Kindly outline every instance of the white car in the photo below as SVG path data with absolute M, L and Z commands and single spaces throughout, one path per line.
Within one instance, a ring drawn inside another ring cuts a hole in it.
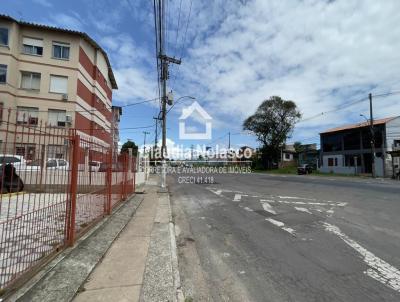
M 90 171 L 94 172 L 98 172 L 100 168 L 101 162 L 99 161 L 90 161 L 89 163 L 89 167 Z
M 23 156 L 10 154 L 0 154 L 0 167 L 5 164 L 12 164 L 15 168 L 17 172 L 25 169 L 27 165 L 27 163 Z
M 64 159 L 49 158 L 46 162 L 46 169 L 53 170 L 69 170 L 69 162 Z M 40 170 L 41 168 L 41 164 L 40 160 L 36 160 L 28 164 L 27 165 L 27 170 Z

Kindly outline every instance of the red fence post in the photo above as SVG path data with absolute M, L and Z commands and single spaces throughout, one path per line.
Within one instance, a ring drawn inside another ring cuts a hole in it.
M 70 206 L 69 211 L 70 215 L 68 220 L 69 222 L 67 226 L 68 228 L 67 232 L 68 238 L 68 245 L 73 246 L 75 238 L 75 232 L 76 210 L 77 191 L 78 181 L 78 173 L 79 151 L 79 147 L 80 139 L 79 135 L 74 135 L 72 142 L 73 151 L 72 154 L 71 177 L 70 192 Z
M 132 163 L 133 179 L 133 193 L 136 193 L 136 163 L 137 165 L 136 161 L 136 157 L 132 157 Z
M 106 214 L 109 215 L 111 214 L 111 200 L 112 182 L 112 150 L 110 150 L 108 155 L 107 162 L 108 160 L 107 171 L 106 183 L 107 189 L 107 197 Z

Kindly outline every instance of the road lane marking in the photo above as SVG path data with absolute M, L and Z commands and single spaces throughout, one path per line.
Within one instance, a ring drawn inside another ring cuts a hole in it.
M 259 200 L 262 202 L 270 202 L 274 203 L 275 201 L 275 200 L 261 199 Z
M 244 207 L 243 209 L 247 210 L 245 211 L 253 212 L 253 209 L 252 209 L 248 207 Z
M 275 215 L 277 214 L 276 212 L 268 202 L 262 202 L 262 206 L 265 211 Z
M 266 218 L 265 220 L 279 227 L 283 230 L 289 233 L 294 236 L 295 236 L 295 230 L 289 227 L 285 227 L 285 224 L 283 222 L 270 218 Z
M 307 213 L 312 214 L 312 212 L 306 208 L 300 207 L 296 207 L 294 208 L 298 211 Z
M 341 231 L 338 227 L 331 224 L 325 222 L 324 224 L 325 230 L 332 233 L 336 235 L 356 251 L 363 257 L 363 260 L 369 267 L 364 273 L 376 280 L 382 283 L 400 293 L 400 271 L 396 268 L 392 266 L 388 263 L 376 256 L 371 252 L 367 250 L 358 243 L 349 237 Z
M 308 198 L 293 196 L 277 196 L 278 198 L 283 199 L 292 199 L 305 200 L 316 201 L 316 199 L 314 198 Z
M 239 202 L 241 199 L 242 195 L 240 194 L 235 194 L 234 197 L 233 201 Z

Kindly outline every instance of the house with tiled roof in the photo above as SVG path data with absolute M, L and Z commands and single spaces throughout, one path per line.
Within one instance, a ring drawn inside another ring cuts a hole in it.
M 371 147 L 371 129 L 369 121 L 353 124 L 341 126 L 324 131 L 320 133 L 320 144 L 321 148 L 320 157 L 320 171 L 330 173 L 353 174 L 367 174 L 372 173 L 372 164 L 374 161 L 376 176 L 381 177 L 389 177 L 393 176 L 399 166 L 399 158 L 392 158 L 391 152 L 400 146 L 400 116 L 373 120 L 373 128 L 375 140 L 375 162 L 373 159 L 373 151 Z

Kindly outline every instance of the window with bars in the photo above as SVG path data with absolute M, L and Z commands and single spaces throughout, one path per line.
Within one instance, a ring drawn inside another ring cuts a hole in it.
M 35 107 L 17 107 L 17 123 L 19 124 L 35 126 L 38 125 L 38 114 L 39 109 Z

